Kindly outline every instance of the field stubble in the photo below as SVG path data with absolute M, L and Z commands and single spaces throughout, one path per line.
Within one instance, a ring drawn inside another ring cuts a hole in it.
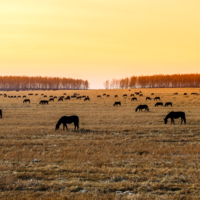
M 0 107 L 3 111 L 3 117 L 0 122 L 0 199 L 32 199 L 36 198 L 47 199 L 200 199 L 200 168 L 199 164 L 200 158 L 200 138 L 199 134 L 200 118 L 200 96 L 182 96 L 184 92 L 190 93 L 199 91 L 199 89 L 141 89 L 145 97 L 138 97 L 138 101 L 131 101 L 130 94 L 139 90 L 99 90 L 77 91 L 33 91 L 40 96 L 30 96 L 31 103 L 23 104 L 23 98 L 13 99 L 0 97 Z M 88 95 L 91 99 L 90 103 L 75 99 L 62 102 L 51 102 L 47 105 L 40 105 L 41 93 L 48 95 L 61 95 L 65 92 L 70 96 L 75 92 L 81 95 Z M 62 115 L 79 115 L 80 127 L 79 131 L 74 131 L 74 125 L 68 125 L 69 131 L 60 129 L 55 132 L 55 124 Z M 171 111 L 185 111 L 187 124 L 182 126 L 179 119 L 175 121 L 176 125 L 164 124 L 163 118 Z M 155 100 L 148 101 L 144 100 L 153 92 L 160 97 L 163 103 L 171 101 L 174 107 L 154 107 Z M 140 104 L 145 104 L 149 106 L 150 112 L 135 112 L 135 108 Z M 29 92 L 6 92 L 10 95 L 28 95 Z M 114 101 L 121 101 L 122 107 L 113 107 Z M 103 95 L 103 93 L 110 94 L 110 97 L 97 98 L 97 95 Z M 128 94 L 128 98 L 123 98 L 122 94 Z M 180 93 L 174 97 L 173 92 Z M 116 93 L 119 98 L 113 98 Z

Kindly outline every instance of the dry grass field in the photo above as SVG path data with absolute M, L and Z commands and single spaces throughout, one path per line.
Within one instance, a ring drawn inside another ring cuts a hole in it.
M 58 91 L 32 91 L 39 96 L 27 96 L 30 91 L 14 92 L 1 92 L 10 95 L 26 95 L 32 102 L 23 104 L 23 98 L 5 98 L 0 95 L 0 108 L 3 112 L 3 117 L 0 121 L 0 199 L 7 199 L 115 199 L 200 199 L 200 96 L 189 95 L 193 92 L 199 92 L 199 88 L 184 88 L 180 89 L 148 89 L 114 90 Z M 91 98 L 90 102 L 76 99 L 66 100 L 62 102 L 49 102 L 49 105 L 40 105 L 39 101 L 46 98 L 42 98 L 41 94 L 62 96 L 64 92 L 72 96 L 75 92 L 81 95 L 87 95 Z M 79 131 L 74 131 L 74 124 L 68 124 L 69 130 L 62 130 L 62 126 L 55 132 L 55 125 L 62 115 L 78 115 L 80 120 Z M 183 111 L 186 115 L 187 124 L 181 124 L 181 119 L 176 119 L 173 126 L 168 119 L 168 124 L 164 124 L 164 117 L 171 111 Z M 174 107 L 154 107 L 156 100 L 146 101 L 146 96 L 151 96 L 152 91 L 155 95 L 151 97 L 160 96 L 163 103 L 171 101 Z M 150 112 L 135 112 L 135 108 L 140 104 L 148 104 Z M 138 101 L 131 101 L 130 94 L 141 90 L 144 96 L 138 97 Z M 113 107 L 114 101 L 121 101 L 121 107 Z M 110 93 L 110 97 L 97 98 L 97 95 L 102 95 Z M 127 94 L 127 99 L 121 96 Z M 188 95 L 182 96 L 185 91 Z M 179 95 L 173 95 L 176 91 Z M 118 94 L 118 98 L 113 97 Z

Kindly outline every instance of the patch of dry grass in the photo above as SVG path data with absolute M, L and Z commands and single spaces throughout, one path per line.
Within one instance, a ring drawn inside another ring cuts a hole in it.
M 138 102 L 132 102 L 129 95 L 139 90 L 100 90 L 78 91 L 33 91 L 40 96 L 30 96 L 31 104 L 23 104 L 23 98 L 13 99 L 0 97 L 0 107 L 3 111 L 3 119 L 0 120 L 0 199 L 7 199 L 134 199 L 200 199 L 200 168 L 199 164 L 200 156 L 200 138 L 199 134 L 200 118 L 199 112 L 200 96 L 183 96 L 184 92 L 190 93 L 199 91 L 199 89 L 141 89 L 145 97 L 138 97 Z M 88 95 L 91 99 L 90 103 L 75 99 L 62 102 L 51 102 L 47 105 L 40 105 L 41 93 L 48 95 L 61 95 L 65 92 L 70 96 L 75 92 L 81 95 Z M 69 131 L 63 131 L 61 127 L 55 132 L 55 124 L 62 115 L 79 115 L 80 123 L 80 131 L 74 131 L 74 125 L 68 125 Z M 179 119 L 175 121 L 176 125 L 164 124 L 163 118 L 171 111 L 185 111 L 187 124 L 182 126 Z M 163 103 L 172 101 L 174 107 L 154 107 L 155 101 L 148 101 L 144 100 L 153 92 L 160 97 Z M 149 106 L 150 112 L 135 112 L 135 108 L 140 104 L 145 104 Z M 10 95 L 26 95 L 31 92 L 6 92 Z M 114 101 L 122 101 L 122 107 L 113 107 Z M 110 94 L 110 98 L 104 97 L 98 100 L 97 95 L 103 95 L 103 93 Z M 128 94 L 127 98 L 122 97 L 124 93 Z M 113 98 L 116 93 L 119 98 Z M 179 95 L 173 96 L 176 91 Z

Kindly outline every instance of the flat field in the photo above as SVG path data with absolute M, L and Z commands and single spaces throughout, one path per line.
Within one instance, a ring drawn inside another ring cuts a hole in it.
M 120 90 L 44 91 L 32 91 L 33 96 L 27 96 L 30 91 L 14 92 L 0 92 L 10 95 L 26 95 L 32 102 L 23 104 L 23 98 L 5 98 L 0 95 L 0 108 L 3 112 L 3 117 L 0 121 L 0 199 L 7 199 L 126 199 L 200 199 L 200 95 L 191 95 L 192 92 L 199 92 L 199 88 L 184 88 L 180 89 L 142 89 Z M 42 93 L 48 96 L 53 95 L 61 96 L 65 93 L 70 96 L 76 93 L 90 97 L 90 101 L 75 99 L 51 102 L 47 105 L 40 105 L 39 101 L 43 99 L 50 99 L 41 97 Z M 75 132 L 73 123 L 68 125 L 69 130 L 63 130 L 61 125 L 59 130 L 55 131 L 55 126 L 58 120 L 65 115 L 78 115 L 80 121 L 79 130 Z M 168 124 L 164 124 L 164 117 L 171 111 L 185 111 L 187 123 L 181 125 L 181 119 L 176 119 L 173 126 L 168 119 Z M 147 96 L 151 97 L 160 96 L 163 103 L 171 101 L 174 107 L 154 107 L 156 101 L 145 100 Z M 150 112 L 135 112 L 135 108 L 141 104 L 148 104 Z M 144 96 L 135 101 L 131 101 L 130 94 L 141 90 Z M 113 107 L 114 101 L 121 101 L 121 107 Z M 109 94 L 110 98 L 103 96 L 104 93 Z M 102 98 L 96 97 L 102 94 Z M 127 94 L 126 98 L 121 96 Z M 173 94 L 178 91 L 178 95 Z M 113 97 L 118 94 L 118 98 Z M 187 95 L 183 95 L 186 91 Z

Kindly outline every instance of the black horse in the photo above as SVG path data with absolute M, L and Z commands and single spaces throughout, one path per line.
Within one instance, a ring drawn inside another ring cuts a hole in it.
M 167 124 L 168 117 L 169 118 L 171 118 L 171 125 L 172 123 L 175 124 L 174 119 L 180 118 L 181 116 L 181 125 L 184 120 L 185 125 L 186 123 L 185 113 L 183 112 L 175 112 L 173 111 L 169 113 L 164 119 L 164 123 Z
M 141 109 L 145 109 L 145 111 L 149 111 L 149 109 L 147 105 L 140 105 L 136 108 L 135 112 L 137 112 L 138 108 L 140 112 L 141 111 L 143 110 Z
M 160 100 L 160 97 L 155 97 L 154 100 Z
M 155 104 L 155 108 L 157 106 L 158 108 L 159 104 L 161 106 L 163 106 L 163 103 L 162 102 L 158 102 Z
M 165 105 L 165 107 L 170 105 L 171 106 L 172 106 L 172 102 L 166 102 Z
M 30 99 L 24 99 L 23 103 L 29 102 L 30 104 Z
M 54 102 L 54 98 L 50 98 L 49 101 L 49 102 L 52 101 Z
M 134 98 L 131 98 L 131 102 L 132 101 L 136 100 L 137 102 L 137 98 L 136 97 L 132 97 Z
M 85 97 L 84 101 L 90 101 L 90 98 L 89 97 Z
M 146 97 L 146 100 L 151 100 L 151 98 L 150 97 Z
M 42 100 L 38 103 L 43 105 L 44 104 L 49 104 L 49 101 L 45 100 Z
M 2 110 L 0 108 L 0 116 L 2 119 Z
M 66 126 L 67 131 L 68 129 L 67 124 L 70 124 L 74 122 L 75 131 L 77 127 L 78 130 L 79 128 L 79 117 L 75 115 L 72 116 L 64 116 L 60 118 L 56 125 L 55 130 L 58 130 L 60 126 L 60 124 L 63 124 L 63 130 L 64 130 Z
M 121 106 L 121 102 L 116 102 L 112 105 L 114 106 L 118 106 L 117 105 Z

